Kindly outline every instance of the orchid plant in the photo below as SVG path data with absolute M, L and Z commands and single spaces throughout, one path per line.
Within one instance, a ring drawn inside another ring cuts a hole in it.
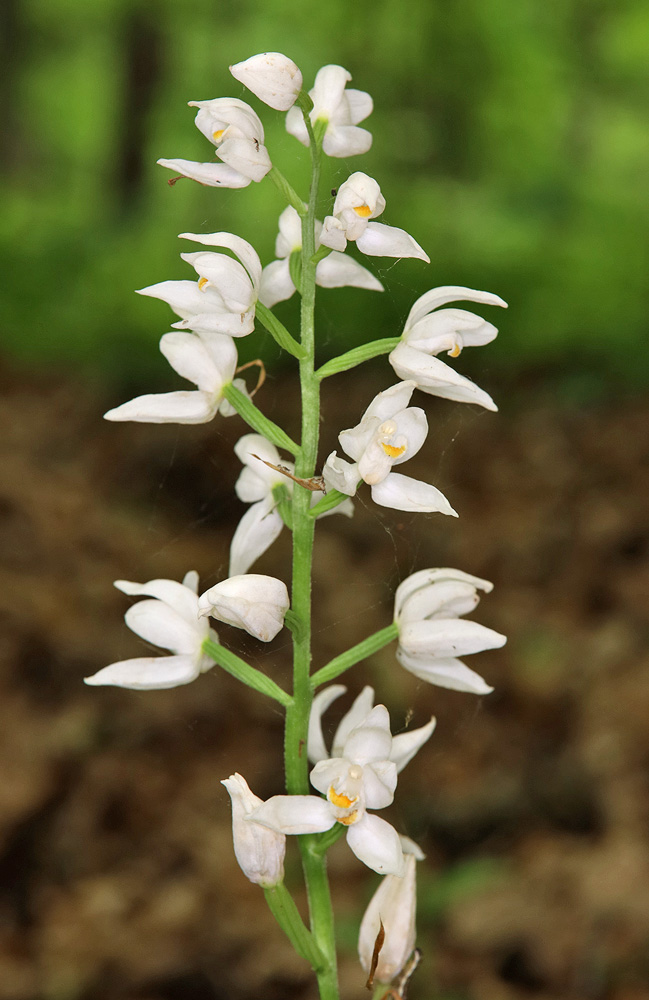
M 251 244 L 231 233 L 181 234 L 202 249 L 180 255 L 195 275 L 151 285 L 139 293 L 164 300 L 179 318 L 159 344 L 171 367 L 196 388 L 138 397 L 107 412 L 107 420 L 191 424 L 238 414 L 249 427 L 234 449 L 243 466 L 235 492 L 249 506 L 232 538 L 229 577 L 200 594 L 197 574 L 190 570 L 182 581 L 116 582 L 125 595 L 144 598 L 126 611 L 126 624 L 145 641 L 169 651 L 170 655 L 137 657 L 104 667 L 86 683 L 144 690 L 168 688 L 191 682 L 216 665 L 280 705 L 285 713 L 285 789 L 262 802 L 239 773 L 222 780 L 231 798 L 234 851 L 245 876 L 263 887 L 268 905 L 299 954 L 313 966 L 322 1000 L 338 999 L 334 924 L 326 866 L 327 851 L 343 833 L 353 854 L 382 878 L 360 925 L 359 957 L 369 987 L 380 997 L 401 997 L 418 956 L 415 946 L 416 865 L 423 857 L 421 849 L 378 814 L 393 802 L 399 773 L 433 734 L 435 719 L 393 737 L 387 707 L 374 703 L 374 689 L 365 687 L 343 717 L 328 750 L 323 734 L 321 717 L 346 688 L 331 681 L 394 640 L 398 662 L 422 681 L 481 696 L 492 688 L 457 657 L 501 646 L 506 637 L 465 617 L 493 585 L 458 569 L 421 569 L 397 587 L 393 622 L 312 671 L 311 588 L 314 531 L 321 515 L 352 512 L 355 492 L 367 483 L 374 503 L 399 510 L 458 515 L 438 488 L 394 470 L 424 447 L 429 425 L 417 391 L 496 410 L 490 396 L 438 356 L 442 351 L 455 360 L 465 346 L 485 345 L 497 335 L 495 326 L 469 311 L 445 306 L 462 301 L 505 307 L 499 296 L 465 287 L 435 287 L 414 302 L 401 336 L 365 343 L 315 368 L 315 286 L 383 290 L 375 275 L 347 253 L 350 242 L 364 255 L 430 260 L 413 236 L 378 221 L 387 203 L 376 180 L 357 170 L 339 187 L 329 215 L 316 219 L 322 156 L 348 158 L 368 151 L 372 134 L 360 125 L 373 111 L 369 94 L 348 87 L 351 76 L 342 66 L 323 66 L 307 94 L 297 65 L 281 53 L 262 53 L 230 68 L 232 76 L 272 109 L 287 112 L 286 130 L 311 151 L 311 186 L 305 201 L 271 162 L 260 116 L 239 98 L 195 101 L 197 127 L 215 149 L 216 161 L 159 160 L 175 174 L 212 187 L 242 188 L 269 177 L 288 203 L 278 222 L 277 258 L 264 267 Z M 296 443 L 258 408 L 237 369 L 237 338 L 252 335 L 260 322 L 298 366 L 301 396 L 301 438 Z M 320 383 L 379 355 L 386 355 L 399 380 L 379 393 L 353 427 L 339 431 L 343 459 L 335 451 L 319 466 Z M 227 648 L 209 624 L 209 618 L 243 629 L 260 642 L 270 642 L 286 625 L 293 635 L 294 674 L 290 692 Z M 285 528 L 293 538 L 292 594 L 282 580 L 248 571 Z M 284 880 L 284 857 L 289 836 L 298 839 L 309 905 L 308 923 L 303 919 Z M 272 312 L 273 306 L 297 293 L 301 298 L 301 329 L 295 337 Z

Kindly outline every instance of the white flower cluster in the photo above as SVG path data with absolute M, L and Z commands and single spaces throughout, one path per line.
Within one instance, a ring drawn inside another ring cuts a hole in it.
M 270 890 L 283 882 L 286 835 L 314 834 L 344 828 L 349 848 L 367 866 L 385 876 L 362 920 L 358 950 L 364 969 L 386 984 L 402 971 L 415 943 L 415 868 L 422 851 L 375 813 L 393 802 L 398 774 L 432 735 L 436 721 L 392 737 L 387 708 L 374 704 L 374 690 L 366 686 L 338 726 L 329 752 L 322 733 L 322 714 L 347 689 L 334 683 L 313 698 L 306 750 L 311 763 L 310 782 L 319 795 L 275 795 L 263 802 L 237 773 L 222 782 L 231 797 L 235 854 L 246 877 Z M 229 577 L 198 595 L 198 574 L 190 571 L 182 581 L 154 580 L 142 585 L 118 580 L 115 585 L 127 595 L 145 597 L 126 612 L 126 623 L 142 640 L 169 651 L 170 655 L 138 657 L 114 663 L 85 680 L 90 685 L 111 685 L 144 690 L 170 688 L 191 682 L 215 664 L 210 652 L 220 642 L 207 617 L 244 630 L 262 642 L 270 642 L 283 627 L 290 607 L 287 586 L 277 578 L 247 572 L 291 521 L 287 503 L 306 481 L 295 478 L 295 467 L 266 436 L 257 432 L 243 435 L 234 450 L 243 467 L 235 487 L 238 498 L 248 505 L 231 542 Z M 251 244 L 230 232 L 180 235 L 207 248 L 180 255 L 196 274 L 193 279 L 163 281 L 140 290 L 140 294 L 165 301 L 179 318 L 159 346 L 174 370 L 197 388 L 141 396 L 107 412 L 107 420 L 192 424 L 234 414 L 237 398 L 254 410 L 243 379 L 237 379 L 237 339 L 251 334 L 259 317 L 273 333 L 272 307 L 296 293 L 303 233 L 298 199 L 280 214 L 275 259 L 264 267 Z M 437 357 L 443 352 L 455 359 L 465 346 L 482 346 L 496 338 L 497 328 L 477 315 L 447 304 L 463 301 L 506 307 L 499 296 L 465 287 L 447 286 L 427 291 L 413 304 L 401 335 L 384 352 L 400 381 L 377 394 L 356 426 L 339 432 L 339 444 L 350 462 L 331 452 L 320 477 L 305 484 L 323 513 L 353 513 L 352 498 L 362 483 L 369 485 L 374 503 L 401 511 L 458 514 L 437 487 L 392 470 L 420 452 L 429 431 L 425 410 L 410 405 L 414 390 L 495 410 L 492 397 Z M 459 691 L 487 694 L 492 688 L 458 657 L 502 646 L 506 637 L 465 617 L 493 585 L 456 569 L 427 569 L 412 574 L 397 587 L 391 638 L 398 638 L 397 661 L 420 680 Z M 341 65 L 321 68 L 307 97 L 299 68 L 282 53 L 263 53 L 230 67 L 233 77 L 274 110 L 287 111 L 286 130 L 308 147 L 316 135 L 326 155 L 344 158 L 368 151 L 372 134 L 360 125 L 373 110 L 370 95 L 348 87 L 351 76 Z M 339 186 L 330 215 L 315 223 L 315 282 L 323 288 L 349 286 L 380 292 L 384 287 L 370 271 L 346 253 L 351 242 L 366 256 L 411 257 L 430 263 L 427 254 L 406 231 L 376 221 L 387 205 L 377 181 L 358 170 Z M 192 102 L 199 131 L 215 146 L 216 163 L 161 158 L 160 164 L 203 185 L 242 188 L 275 172 L 265 144 L 263 124 L 254 110 L 237 97 Z M 385 936 L 376 965 L 374 950 L 381 925 Z M 325 488 L 345 495 L 324 504 Z

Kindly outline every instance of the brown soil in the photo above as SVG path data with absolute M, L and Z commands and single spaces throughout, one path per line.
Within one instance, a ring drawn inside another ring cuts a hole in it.
M 524 407 L 495 416 L 436 400 L 426 403 L 433 431 L 423 451 L 405 471 L 440 486 L 460 513 L 460 519 L 406 515 L 376 507 L 363 492 L 353 520 L 335 516 L 320 523 L 314 596 L 317 665 L 389 622 L 394 584 L 413 569 L 448 564 L 495 581 L 495 591 L 481 603 L 478 620 L 510 635 L 505 649 L 475 657 L 473 664 L 497 689 L 485 700 L 422 685 L 397 666 L 392 646 L 346 678 L 352 694 L 369 680 L 390 708 L 395 730 L 437 714 L 438 731 L 401 778 L 390 819 L 421 843 L 429 858 L 420 868 L 420 942 L 425 958 L 411 985 L 410 1000 L 550 1000 L 647 1000 L 649 996 L 649 619 L 649 404 L 642 402 L 586 410 L 560 409 L 532 395 Z M 206 587 L 223 576 L 232 531 L 244 509 L 232 492 L 239 467 L 230 450 L 243 429 L 238 417 L 198 428 L 106 425 L 99 419 L 105 402 L 73 385 L 4 375 L 2 392 L 0 598 L 2 629 L 0 796 L 0 997 L 15 1000 L 300 1000 L 316 997 L 310 974 L 268 916 L 260 891 L 243 878 L 232 855 L 228 796 L 218 781 L 238 769 L 261 797 L 281 791 L 282 718 L 274 708 L 215 669 L 185 689 L 151 693 L 84 688 L 82 676 L 143 648 L 120 620 L 128 601 L 111 586 L 114 579 L 178 578 L 194 567 Z M 341 934 L 341 973 L 345 1000 L 368 996 L 354 950 L 359 915 L 377 880 L 350 853 L 343 840 L 332 850 L 331 867 Z M 353 424 L 375 391 L 387 384 L 383 372 L 326 386 L 322 453 L 333 447 L 336 429 Z M 222 639 L 281 682 L 288 679 L 289 650 L 284 632 L 268 649 L 223 626 Z M 280 422 L 292 403 L 293 384 L 269 380 L 260 405 Z M 289 540 L 286 533 L 254 569 L 289 579 Z M 291 850 L 288 879 L 297 883 L 296 859 Z

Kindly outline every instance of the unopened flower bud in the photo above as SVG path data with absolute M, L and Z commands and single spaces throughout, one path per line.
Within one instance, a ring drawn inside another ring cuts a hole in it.
M 415 946 L 416 934 L 416 862 L 425 856 L 412 840 L 402 837 L 401 844 L 404 854 L 405 868 L 403 876 L 386 875 L 369 903 L 361 923 L 358 947 L 360 962 L 366 973 L 370 971 L 381 924 L 385 933 L 374 975 L 375 981 L 388 984 L 401 972 Z
M 209 615 L 223 622 L 245 630 L 250 634 L 265 642 L 271 641 L 283 627 L 285 615 L 290 605 L 288 592 L 285 584 L 276 578 L 255 574 L 244 574 L 230 577 L 211 588 L 199 598 L 199 616 Z
M 283 881 L 284 876 L 285 836 L 246 818 L 264 802 L 251 791 L 244 778 L 240 774 L 236 773 L 221 782 L 226 788 L 230 796 L 232 805 L 232 824 L 234 848 L 237 860 L 244 874 L 251 882 L 269 888 Z
M 286 111 L 292 107 L 302 87 L 303 80 L 301 72 L 295 63 L 283 54 L 275 52 L 265 52 L 229 67 L 234 79 L 239 81 L 267 105 L 277 110 Z

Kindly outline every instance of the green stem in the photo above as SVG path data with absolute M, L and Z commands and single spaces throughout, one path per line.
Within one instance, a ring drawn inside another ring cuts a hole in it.
M 315 971 L 322 969 L 326 961 L 312 935 L 304 924 L 296 905 L 284 883 L 280 883 L 272 887 L 264 889 L 265 898 L 271 911 L 291 942 L 296 952 L 308 961 Z
M 315 374 L 321 380 L 330 376 L 352 368 L 368 360 L 390 352 L 396 348 L 401 341 L 401 337 L 381 339 L 364 344 L 330 360 L 320 367 Z
M 306 217 L 308 207 L 302 200 L 292 187 L 287 179 L 276 167 L 272 166 L 267 175 L 275 184 L 282 194 L 289 205 L 291 205 L 298 213 L 302 217 Z
M 310 678 L 311 654 L 311 599 L 312 561 L 315 520 L 309 516 L 310 494 L 307 490 L 293 489 L 293 541 L 292 618 L 294 661 L 293 703 L 287 708 L 285 734 L 285 766 L 287 791 L 291 794 L 309 794 L 309 764 L 306 751 L 309 715 L 312 701 Z M 296 477 L 309 478 L 315 474 L 319 433 L 319 381 L 314 373 L 315 341 L 315 265 L 312 260 L 315 252 L 315 217 L 320 173 L 321 141 L 316 140 L 306 107 L 303 114 L 310 141 L 312 177 L 307 214 L 302 216 L 302 238 L 300 287 L 301 297 L 301 344 L 306 356 L 300 362 L 300 376 L 302 411 L 301 448 L 296 457 Z M 318 838 L 312 835 L 298 837 L 307 890 L 312 934 L 324 958 L 324 965 L 316 971 L 321 1000 L 339 1000 L 333 916 L 325 858 L 316 852 Z
M 247 396 L 231 383 L 224 386 L 223 395 L 249 426 L 262 435 L 278 447 L 285 449 L 296 455 L 300 452 L 299 446 L 277 425 L 263 414 Z
M 394 640 L 399 636 L 397 623 L 392 624 L 370 636 L 333 659 L 311 676 L 311 684 L 313 689 L 322 684 L 330 682 L 360 661 L 367 658 Z
M 273 337 L 280 347 L 295 357 L 299 359 L 304 357 L 304 349 L 298 344 L 290 333 L 271 311 L 259 301 L 256 304 L 256 316 L 262 324 Z
M 269 677 L 249 664 L 231 651 L 210 639 L 206 639 L 203 643 L 203 651 L 217 663 L 220 667 L 243 683 L 261 693 L 277 701 L 288 709 L 292 704 L 293 700 L 290 695 L 286 692 Z

